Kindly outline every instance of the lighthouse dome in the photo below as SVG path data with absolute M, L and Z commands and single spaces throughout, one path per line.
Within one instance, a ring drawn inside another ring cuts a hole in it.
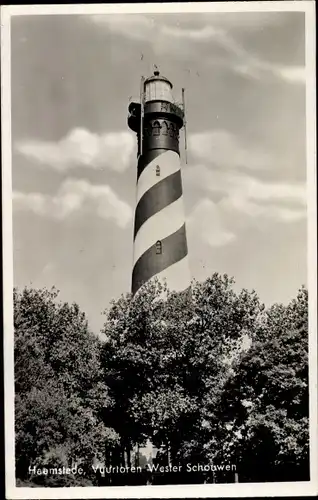
M 160 73 L 157 69 L 154 73 L 154 75 L 146 79 L 144 84 L 145 96 L 145 101 L 147 102 L 157 100 L 161 100 L 171 102 L 173 102 L 172 89 L 172 83 L 165 77 L 160 75 Z

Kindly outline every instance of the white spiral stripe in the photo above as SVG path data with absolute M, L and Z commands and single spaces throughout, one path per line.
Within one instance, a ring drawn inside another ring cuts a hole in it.
M 166 281 L 170 291 L 175 291 L 179 292 L 184 290 L 190 286 L 191 279 L 190 275 L 189 260 L 187 254 L 183 259 L 177 262 L 159 273 L 155 276 L 158 280 L 162 282 Z
M 135 264 L 141 255 L 159 240 L 163 240 L 163 239 L 177 231 L 185 222 L 183 199 L 182 195 L 180 198 L 155 214 L 146 221 L 140 228 L 136 236 L 134 243 L 134 253 L 133 266 Z
M 137 194 L 136 205 L 143 195 L 153 186 L 170 175 L 180 170 L 180 160 L 179 156 L 176 152 L 172 151 L 167 151 L 160 154 L 145 167 L 138 180 L 137 190 Z M 160 176 L 156 176 L 156 166 L 159 165 L 160 169 Z

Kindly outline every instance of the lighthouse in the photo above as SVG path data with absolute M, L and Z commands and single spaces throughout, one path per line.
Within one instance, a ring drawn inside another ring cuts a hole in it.
M 132 286 L 131 290 L 133 295 L 145 284 L 154 277 L 167 284 L 169 290 L 179 292 L 188 289 L 190 285 L 190 275 L 188 259 L 188 251 L 183 197 L 179 139 L 179 131 L 184 125 L 184 107 L 174 102 L 172 92 L 173 84 L 157 70 L 147 79 L 141 78 L 140 102 L 130 102 L 128 109 L 128 126 L 137 136 L 137 177 L 136 202 L 133 237 L 133 259 Z

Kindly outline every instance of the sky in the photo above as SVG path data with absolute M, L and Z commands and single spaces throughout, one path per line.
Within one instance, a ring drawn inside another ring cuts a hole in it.
M 91 329 L 97 334 L 104 322 L 103 312 L 111 300 L 131 290 L 133 223 L 136 189 L 136 138 L 127 125 L 127 110 L 130 98 L 138 98 L 141 76 L 151 76 L 155 63 L 163 74 L 173 82 L 176 101 L 181 99 L 181 88 L 185 87 L 186 101 L 188 160 L 185 164 L 183 133 L 180 138 L 183 187 L 191 276 L 201 281 L 216 272 L 235 277 L 236 289 L 255 289 L 265 305 L 292 300 L 301 285 L 307 284 L 306 199 L 305 20 L 302 12 L 242 12 L 238 13 L 71 15 L 13 16 L 11 23 L 12 153 L 14 286 L 58 287 L 62 301 L 77 302 L 87 315 Z

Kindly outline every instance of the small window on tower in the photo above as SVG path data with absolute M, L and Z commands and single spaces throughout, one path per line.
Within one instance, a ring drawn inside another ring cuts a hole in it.
M 155 136 L 160 135 L 160 127 L 161 129 L 159 121 L 156 120 L 153 124 L 152 128 L 153 132 L 154 137 Z
M 158 254 L 162 254 L 162 244 L 160 240 L 159 239 L 156 243 L 156 252 L 157 256 Z
M 162 134 L 164 135 L 168 135 L 168 125 L 166 121 L 163 121 L 162 124 Z
M 160 167 L 158 164 L 156 167 L 156 176 L 160 176 Z

